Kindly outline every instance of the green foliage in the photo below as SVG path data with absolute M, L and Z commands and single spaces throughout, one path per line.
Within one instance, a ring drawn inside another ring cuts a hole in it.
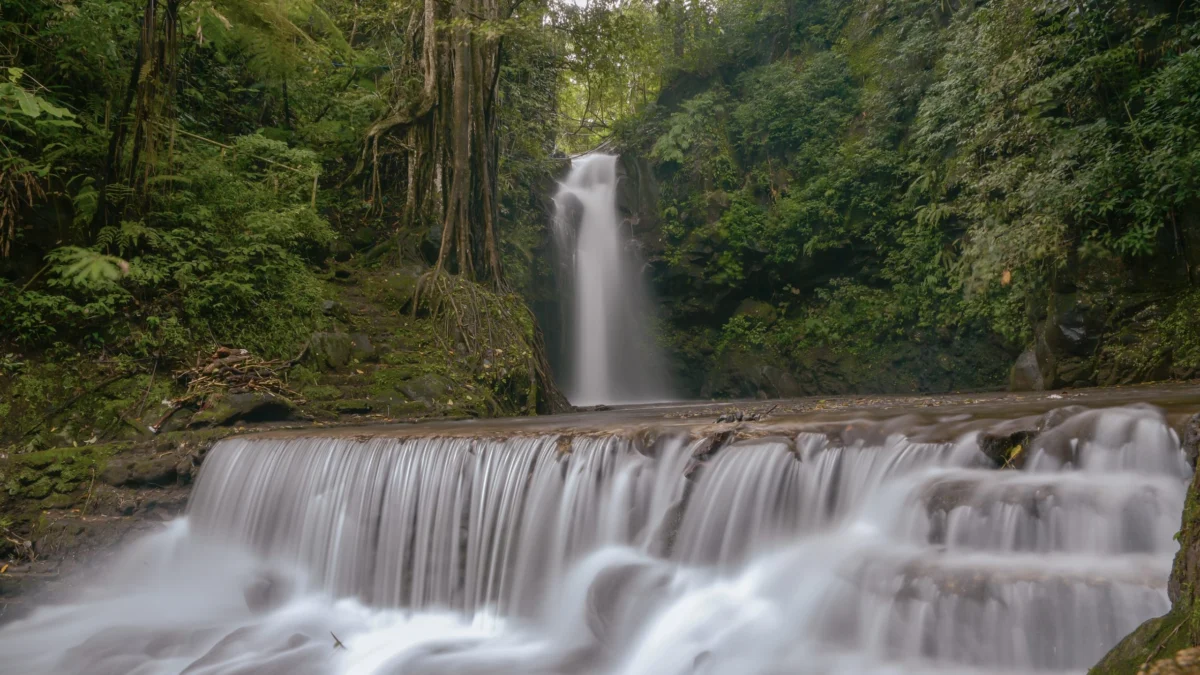
M 822 348 L 860 353 L 887 342 L 996 342 L 1015 352 L 1030 342 L 1050 285 L 1090 269 L 1164 268 L 1157 284 L 1188 285 L 1199 204 L 1200 29 L 1194 7 L 1160 12 L 1138 2 L 1046 3 L 1039 0 L 957 3 L 898 0 L 879 2 L 725 1 L 695 24 L 704 36 L 683 50 L 706 54 L 703 65 L 676 60 L 658 109 L 645 112 L 623 140 L 656 160 L 663 183 L 662 223 L 666 246 L 660 280 L 667 293 L 719 299 L 708 303 L 673 299 L 671 320 L 681 325 L 724 325 L 722 345 L 740 341 L 802 361 L 805 352 Z M 786 306 L 785 319 L 761 335 L 732 313 L 744 299 Z M 1166 348 L 1190 343 L 1181 329 L 1159 341 Z M 669 280 L 689 278 L 687 289 Z M 1190 362 L 1186 348 L 1174 357 Z

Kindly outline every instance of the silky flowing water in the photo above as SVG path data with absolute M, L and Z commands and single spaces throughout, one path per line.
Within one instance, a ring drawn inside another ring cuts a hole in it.
M 81 595 L 0 629 L 0 671 L 7 673 L 189 673 L 572 674 L 671 675 L 997 673 L 1082 672 L 1139 623 L 1169 609 L 1166 587 L 1189 469 L 1164 411 L 1147 404 L 1054 412 L 1053 427 L 1028 444 L 1022 469 L 1001 469 L 980 450 L 980 438 L 1019 423 L 970 415 L 804 418 L 741 427 L 648 421 L 489 428 L 431 426 L 353 436 L 338 432 L 255 436 L 222 441 L 205 461 L 186 516 L 130 547 L 110 569 L 84 580 Z
M 566 395 L 574 405 L 583 405 L 659 401 L 669 398 L 666 372 L 657 348 L 647 329 L 650 324 L 650 305 L 634 240 L 618 212 L 617 195 L 620 179 L 616 156 L 597 153 L 575 159 L 554 200 L 556 205 L 555 234 L 569 282 L 562 291 L 565 308 L 568 363 L 562 364 Z

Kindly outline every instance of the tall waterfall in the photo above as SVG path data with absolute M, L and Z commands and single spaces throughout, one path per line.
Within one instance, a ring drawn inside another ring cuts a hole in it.
M 649 425 L 628 432 L 593 429 L 428 433 L 260 437 L 224 440 L 209 454 L 185 517 L 139 543 L 70 605 L 45 607 L 0 631 L 0 673 L 262 674 L 267 673 L 725 675 L 1082 672 L 1136 625 L 1169 609 L 1166 588 L 1188 473 L 1177 436 L 1159 408 L 1135 406 L 1073 412 L 1030 444 L 1022 470 L 1000 469 L 980 450 L 981 435 L 1006 423 L 963 417 L 781 424 L 731 436 L 727 428 Z
M 556 197 L 556 231 L 561 259 L 570 274 L 568 322 L 565 330 L 569 363 L 565 377 L 567 398 L 575 405 L 661 401 L 668 397 L 665 372 L 647 327 L 650 312 L 638 257 L 630 248 L 633 238 L 623 230 L 617 207 L 617 156 L 594 153 L 575 160 Z

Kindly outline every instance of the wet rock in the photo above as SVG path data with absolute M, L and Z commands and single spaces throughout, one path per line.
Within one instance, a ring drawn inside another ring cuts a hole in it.
M 349 364 L 354 352 L 354 342 L 349 334 L 328 332 L 314 333 L 310 339 L 307 356 L 310 362 L 318 368 L 331 370 L 345 367 Z
M 283 604 L 292 593 L 292 585 L 287 580 L 273 573 L 267 572 L 253 581 L 243 589 L 243 595 L 248 609 L 254 613 L 263 613 L 275 609 Z
M 244 393 L 222 395 L 209 402 L 208 406 L 194 415 L 187 426 L 194 428 L 229 426 L 239 422 L 266 422 L 291 420 L 298 418 L 298 409 L 290 400 L 269 392 L 248 392 Z
M 981 433 L 977 441 L 980 451 L 991 460 L 997 467 L 1021 469 L 1032 452 L 1037 438 L 1043 433 L 1058 426 L 1071 417 L 1085 409 L 1079 406 L 1064 406 L 1035 417 L 1020 418 L 999 424 Z
M 1200 456 L 1200 412 L 1190 417 L 1187 421 L 1185 425 L 1182 442 L 1182 449 L 1190 465 L 1195 468 L 1198 454 Z
M 995 463 L 996 467 L 1007 468 L 1021 468 L 1027 455 L 1033 440 L 1037 434 L 1037 430 L 1020 430 L 1009 433 L 986 433 L 981 435 L 978 442 L 980 451 Z

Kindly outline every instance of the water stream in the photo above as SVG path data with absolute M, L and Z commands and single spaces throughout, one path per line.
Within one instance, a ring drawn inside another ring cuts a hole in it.
M 625 231 L 617 207 L 618 176 L 616 155 L 594 154 L 575 159 L 555 198 L 556 207 L 555 232 L 560 256 L 567 269 L 570 288 L 563 289 L 566 303 L 568 360 L 563 376 L 565 393 L 573 404 L 583 406 L 602 404 L 659 401 L 669 398 L 666 375 L 656 346 L 648 333 L 650 306 L 631 234 Z
M 0 629 L 0 673 L 158 674 L 266 673 L 728 675 L 1082 672 L 1136 625 L 1169 609 L 1166 586 L 1189 469 L 1163 410 L 1145 404 L 1063 412 L 1029 447 L 1021 470 L 999 469 L 980 449 L 980 435 L 1019 423 L 970 415 L 804 418 L 741 427 L 660 421 L 504 427 L 417 427 L 358 435 L 271 435 L 224 440 L 208 455 L 185 517 L 131 547 L 110 570 L 83 583 L 80 596 Z

